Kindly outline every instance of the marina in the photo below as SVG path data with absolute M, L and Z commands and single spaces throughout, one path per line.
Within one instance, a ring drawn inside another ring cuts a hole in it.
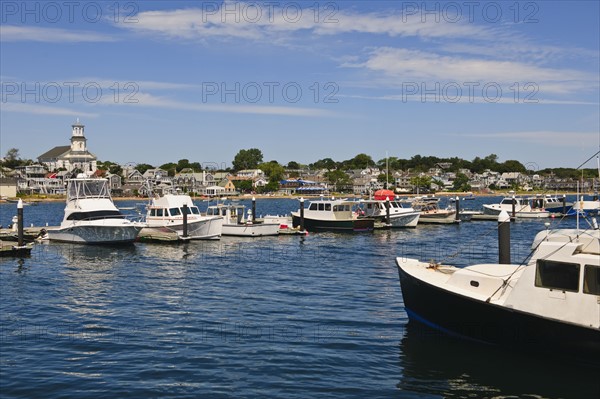
M 327 396 L 329 391 L 345 397 L 395 397 L 405 395 L 416 397 L 463 396 L 475 389 L 499 396 L 521 393 L 525 382 L 519 375 L 527 373 L 526 390 L 546 398 L 558 397 L 565 384 L 577 385 L 584 398 L 595 396 L 599 388 L 595 376 L 599 369 L 573 361 L 556 365 L 551 354 L 532 356 L 450 337 L 409 320 L 394 260 L 398 258 L 430 259 L 462 268 L 475 263 L 496 263 L 498 258 L 497 220 L 444 225 L 421 225 L 408 229 L 387 229 L 358 234 L 323 232 L 299 236 L 283 235 L 251 238 L 223 236 L 220 240 L 186 241 L 174 246 L 140 242 L 124 247 L 89 246 L 45 241 L 34 245 L 29 257 L 0 259 L 0 276 L 3 374 L 8 378 L 1 389 L 17 396 L 30 396 L 44 387 L 46 397 L 60 397 L 64 386 L 76 385 L 87 392 L 101 390 L 105 379 L 116 381 L 110 390 L 114 395 L 155 396 L 165 392 L 174 397 L 198 396 L 231 397 L 240 392 L 286 391 L 285 397 Z M 560 224 L 556 219 L 522 219 L 511 223 L 512 260 L 518 262 L 526 258 L 537 233 Z M 43 203 L 25 210 L 25 224 L 59 225 L 63 203 Z M 285 214 L 298 207 L 298 199 L 257 200 L 257 218 Z M 3 223 L 15 213 L 15 204 L 1 204 Z M 514 379 L 494 378 L 508 363 Z M 560 220 L 561 227 L 576 228 L 575 218 Z M 548 376 L 560 375 L 561 385 L 547 383 Z M 48 386 L 43 383 L 49 374 L 58 385 Z M 134 206 L 134 201 L 116 202 L 121 207 Z M 441 353 L 455 358 L 435 360 Z M 242 200 L 238 202 L 251 208 L 251 200 Z M 110 366 L 118 358 L 119 368 Z M 46 364 L 54 364 L 50 375 Z

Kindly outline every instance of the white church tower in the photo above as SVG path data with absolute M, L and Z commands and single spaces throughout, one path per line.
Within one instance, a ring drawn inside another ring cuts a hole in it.
M 77 122 L 72 125 L 71 149 L 72 152 L 87 152 L 87 140 L 84 135 L 84 125 L 79 122 L 79 118 L 77 118 Z

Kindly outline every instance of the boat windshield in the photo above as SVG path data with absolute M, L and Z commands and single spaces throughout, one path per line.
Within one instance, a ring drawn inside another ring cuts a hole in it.
M 67 218 L 67 220 L 89 220 L 110 219 L 121 219 L 125 217 L 119 211 L 107 210 L 98 210 L 100 211 L 77 212 L 71 213 Z
M 110 198 L 110 194 L 107 179 L 75 179 L 68 182 L 68 200 L 91 198 Z

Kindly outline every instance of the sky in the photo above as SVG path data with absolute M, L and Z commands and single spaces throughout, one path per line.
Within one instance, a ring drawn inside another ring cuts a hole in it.
M 600 149 L 600 1 L 439 1 L 255 1 L 4 1 L 0 2 L 0 153 L 17 147 L 22 158 L 34 159 L 55 146 L 69 145 L 72 124 L 78 119 L 84 124 L 89 150 L 104 162 L 161 164 L 186 159 L 211 167 L 228 167 L 240 149 L 260 148 L 266 161 L 310 163 L 328 157 L 340 162 L 365 152 L 377 161 L 391 155 L 406 160 L 415 155 L 471 159 L 496 154 L 500 162 L 517 159 L 531 171 L 551 167 L 576 167 Z

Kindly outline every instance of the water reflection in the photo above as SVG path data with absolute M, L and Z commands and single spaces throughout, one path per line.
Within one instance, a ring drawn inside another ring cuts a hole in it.
M 410 321 L 407 326 L 399 347 L 399 361 L 402 374 L 397 387 L 403 391 L 422 394 L 432 394 L 447 397 L 492 397 L 497 398 L 511 396 L 543 398 L 561 398 L 568 397 L 595 398 L 600 397 L 600 382 L 598 378 L 600 368 L 583 365 L 551 357 L 543 358 L 491 346 L 455 339 L 420 324 Z

